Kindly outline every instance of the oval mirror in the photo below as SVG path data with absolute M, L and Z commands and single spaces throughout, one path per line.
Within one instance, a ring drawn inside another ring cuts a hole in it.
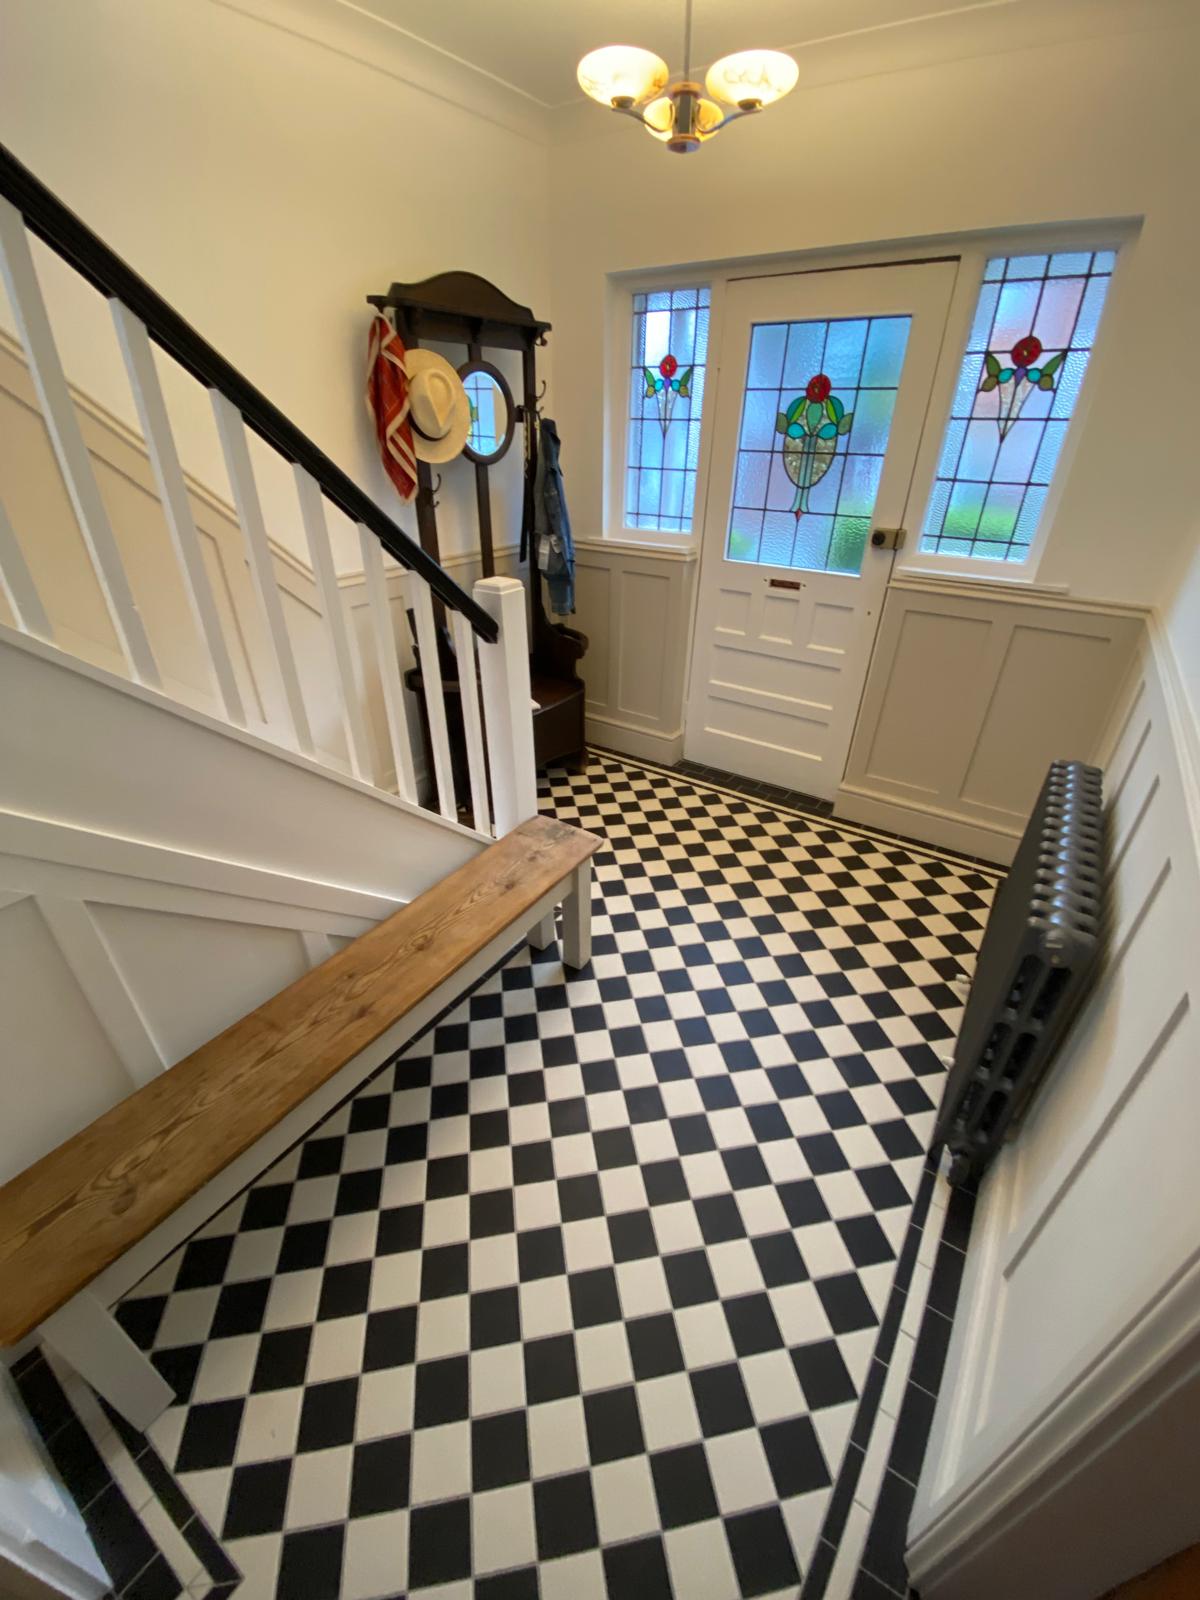
M 467 363 L 459 369 L 470 407 L 470 426 L 463 452 L 472 460 L 484 464 L 496 462 L 505 454 L 512 440 L 515 423 L 515 412 L 511 391 L 503 374 L 489 362 L 480 360 Z

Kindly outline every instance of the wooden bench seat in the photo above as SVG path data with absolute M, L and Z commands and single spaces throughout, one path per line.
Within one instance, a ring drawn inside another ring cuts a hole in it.
M 57 1347 L 82 1372 L 79 1344 L 61 1310 L 123 1254 L 506 931 L 560 900 L 564 900 L 563 959 L 571 966 L 588 961 L 589 861 L 600 840 L 550 818 L 536 817 L 522 824 L 396 913 L 114 1107 L 0 1189 L 0 1346 L 12 1345 L 37 1328 L 55 1345 L 50 1324 L 61 1334 Z M 164 1398 L 131 1407 L 119 1382 L 107 1397 L 142 1427 Z M 88 1338 L 125 1340 L 115 1321 L 101 1334 L 92 1322 Z M 82 1373 L 104 1393 L 103 1374 Z

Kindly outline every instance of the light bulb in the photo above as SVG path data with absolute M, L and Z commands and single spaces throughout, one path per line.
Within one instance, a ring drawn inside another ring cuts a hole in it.
M 696 130 L 701 141 L 711 137 L 720 127 L 726 114 L 720 106 L 712 100 L 701 97 L 697 100 L 696 115 Z
M 664 96 L 654 100 L 642 110 L 642 115 L 647 131 L 652 137 L 664 142 L 670 138 L 674 126 L 675 114 L 674 104 L 670 98 Z
M 787 53 L 765 50 L 746 50 L 723 57 L 711 66 L 706 76 L 706 88 L 713 97 L 744 109 L 754 109 L 768 105 L 781 98 L 793 89 L 799 76 L 796 61 Z
M 632 46 L 614 45 L 592 51 L 579 62 L 577 76 L 580 85 L 590 97 L 607 106 L 626 108 L 659 94 L 669 81 L 668 66 L 652 52 Z

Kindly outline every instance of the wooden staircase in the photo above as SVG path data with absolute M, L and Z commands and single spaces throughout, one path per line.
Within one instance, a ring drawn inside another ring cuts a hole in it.
M 159 1242 L 157 1256 L 174 1246 L 160 1229 L 198 1196 L 209 1195 L 208 1213 L 229 1198 L 211 1187 L 286 1119 L 301 1116 L 313 1096 L 337 1081 L 347 1092 L 422 1026 L 421 1009 L 456 976 L 469 981 L 471 961 L 502 953 L 561 902 L 563 963 L 576 968 L 590 960 L 590 859 L 600 839 L 540 815 L 524 822 L 393 915 L 121 1102 L 0 1188 L 0 1346 L 15 1344 L 36 1330 L 137 1427 L 146 1427 L 174 1398 L 169 1386 L 120 1329 L 90 1286 L 135 1245 Z M 269 1156 L 248 1169 L 253 1178 Z

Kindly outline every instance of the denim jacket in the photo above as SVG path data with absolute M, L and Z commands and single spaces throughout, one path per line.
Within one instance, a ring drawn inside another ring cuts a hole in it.
M 542 418 L 539 433 L 539 446 L 534 496 L 534 544 L 537 568 L 546 578 L 551 610 L 555 615 L 569 615 L 575 611 L 574 590 L 575 557 L 560 461 L 560 443 L 555 421 Z

